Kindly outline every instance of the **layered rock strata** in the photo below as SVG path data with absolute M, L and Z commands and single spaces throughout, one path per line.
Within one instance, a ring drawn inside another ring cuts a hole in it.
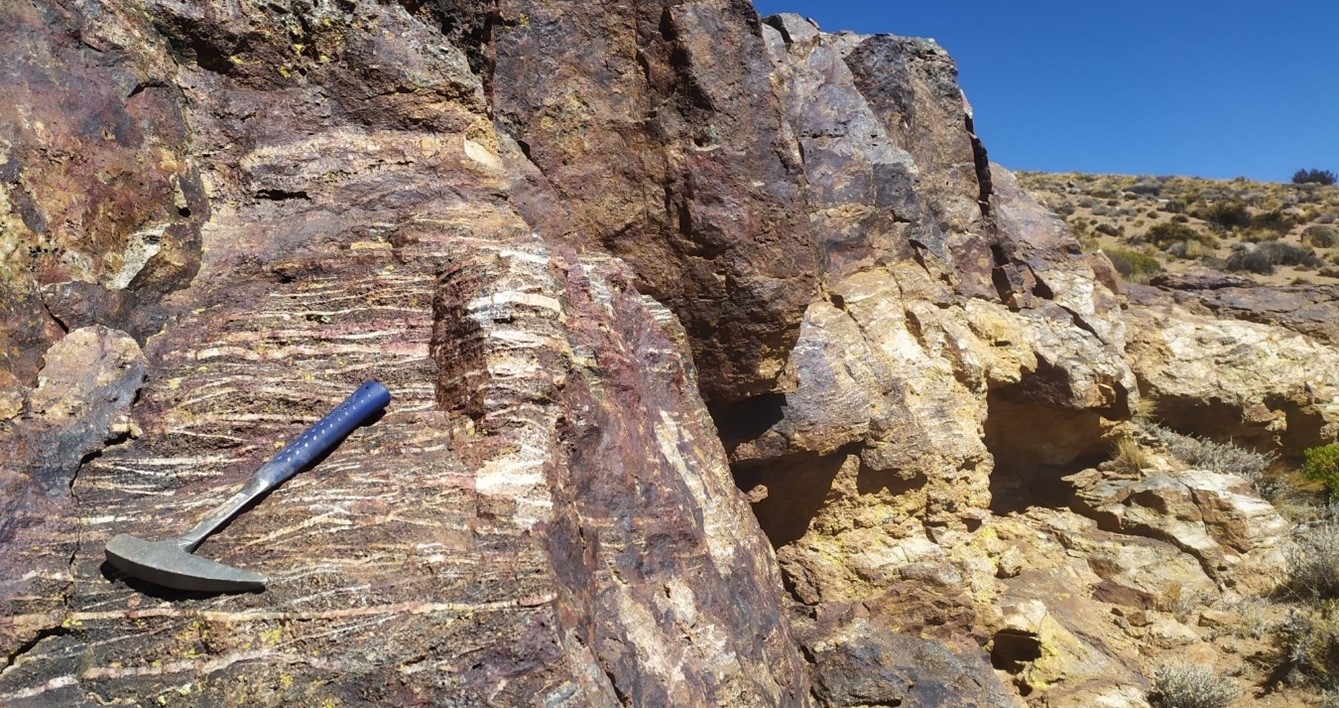
M 150 141 L 154 157 L 124 179 L 152 181 L 161 165 L 199 165 L 209 204 L 180 208 L 200 221 L 198 274 L 158 301 L 160 329 L 142 328 L 105 303 L 141 296 L 136 280 L 84 272 L 20 270 L 6 285 L 55 307 L 74 289 L 104 288 L 79 312 L 94 323 L 45 348 L 43 324 L 16 338 L 4 435 L 21 455 L 5 461 L 5 570 L 0 701 L 9 705 L 106 702 L 494 704 L 798 704 L 808 700 L 807 675 L 783 613 L 772 551 L 738 493 L 703 403 L 684 332 L 670 312 L 638 292 L 627 268 L 551 225 L 566 220 L 557 197 L 510 139 L 492 128 L 483 89 L 464 54 L 402 8 L 372 4 L 291 8 L 130 3 L 88 12 L 72 8 L 6 8 L 6 21 L 80 59 L 51 55 L 48 71 L 75 73 L 83 81 L 160 60 L 164 88 L 92 94 L 87 101 L 135 103 L 162 94 L 168 104 L 140 120 L 184 115 L 190 130 L 177 141 Z M 102 544 L 116 532 L 161 539 L 182 532 L 287 440 L 368 377 L 386 382 L 395 399 L 382 420 L 356 432 L 315 469 L 298 476 L 201 547 L 206 557 L 269 574 L 264 594 L 206 597 L 165 592 L 121 576 L 103 563 Z M 125 239 L 153 225 L 158 191 L 133 191 L 125 224 L 96 221 Z M 24 176 L 64 169 L 60 154 L 9 155 Z M 76 84 L 49 94 L 82 106 Z M 173 248 L 165 236 L 149 262 Z M 88 69 L 87 56 L 114 67 Z

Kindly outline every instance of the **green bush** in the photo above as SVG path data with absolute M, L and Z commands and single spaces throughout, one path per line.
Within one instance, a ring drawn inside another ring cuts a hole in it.
M 1304 451 L 1304 473 L 1310 479 L 1324 483 L 1333 498 L 1339 498 L 1339 443 L 1332 443 L 1327 445 L 1310 448 Z
M 1099 233 L 1114 237 L 1122 235 L 1124 231 L 1123 227 L 1119 229 L 1118 228 L 1108 223 L 1102 223 L 1097 226 L 1095 230 Z
M 1150 704 L 1159 708 L 1226 708 L 1240 697 L 1240 691 L 1230 679 L 1216 674 L 1207 667 L 1189 665 L 1185 666 L 1162 666 L 1155 672 L 1148 698 Z
M 1273 273 L 1275 266 L 1284 265 L 1318 268 L 1324 263 L 1311 249 L 1277 241 L 1273 241 L 1260 244 L 1254 248 L 1239 250 L 1231 255 L 1226 262 L 1226 269 L 1233 271 L 1244 271 L 1267 275 Z
M 1142 283 L 1147 281 L 1151 276 L 1164 270 L 1161 263 L 1154 257 L 1142 252 L 1121 248 L 1104 249 L 1103 251 L 1111 261 L 1116 270 L 1126 279 L 1132 282 Z
M 1191 214 L 1222 230 L 1244 227 L 1250 224 L 1251 217 L 1244 203 L 1232 201 L 1227 202 L 1216 202 L 1196 210 Z
M 1332 185 L 1336 184 L 1336 176 L 1334 172 L 1326 170 L 1312 169 L 1299 169 L 1292 177 L 1293 184 L 1309 184 Z
M 1312 224 L 1305 229 L 1302 234 L 1302 242 L 1320 248 L 1329 248 L 1339 244 L 1339 230 L 1332 226 L 1323 224 Z
M 1216 245 L 1216 240 L 1211 235 L 1203 233 L 1183 223 L 1165 222 L 1156 225 L 1149 229 L 1146 235 L 1147 240 L 1161 248 L 1165 248 L 1175 243 L 1191 241 L 1203 243 L 1210 246 Z

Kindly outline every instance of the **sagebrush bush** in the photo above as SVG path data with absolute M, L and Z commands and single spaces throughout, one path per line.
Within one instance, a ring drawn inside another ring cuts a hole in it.
M 1226 261 L 1226 269 L 1234 271 L 1245 271 L 1261 274 L 1271 274 L 1277 265 L 1289 265 L 1315 268 L 1323 265 L 1323 261 L 1309 248 L 1277 241 L 1272 241 L 1259 244 L 1253 248 L 1240 250 L 1232 254 Z
M 1249 222 L 1249 227 L 1256 229 L 1272 231 L 1279 234 L 1286 234 L 1299 222 L 1292 216 L 1283 214 L 1281 210 L 1276 209 L 1251 216 Z
M 1280 628 L 1276 639 L 1281 667 L 1290 682 L 1309 682 L 1326 689 L 1339 688 L 1339 620 L 1336 616 L 1334 600 L 1327 600 L 1293 610 L 1287 620 Z
M 1192 436 L 1181 434 L 1160 426 L 1150 426 L 1146 429 L 1165 447 L 1172 456 L 1190 467 L 1239 476 L 1247 480 L 1263 497 L 1270 498 L 1276 490 L 1273 486 L 1277 484 L 1269 475 L 1269 469 L 1276 456 L 1272 453 L 1261 453 L 1227 443 L 1220 443 Z
M 1147 231 L 1146 239 L 1161 248 L 1180 242 L 1199 242 L 1209 245 L 1216 245 L 1216 239 L 1210 235 L 1199 231 L 1183 223 L 1171 222 L 1164 222 L 1154 226 Z
M 1302 234 L 1302 242 L 1320 248 L 1329 248 L 1339 244 L 1339 230 L 1332 226 L 1324 224 L 1313 224 L 1305 228 Z
M 1121 248 L 1104 248 L 1103 251 L 1111 261 L 1116 270 L 1128 281 L 1139 283 L 1144 283 L 1153 275 L 1163 271 L 1161 263 L 1154 257 L 1142 252 Z
M 1310 479 L 1324 483 L 1333 498 L 1339 498 L 1339 443 L 1332 443 L 1327 445 L 1310 448 L 1304 451 L 1304 473 Z
M 1288 585 L 1295 592 L 1302 596 L 1322 599 L 1339 597 L 1339 525 L 1331 519 L 1314 525 L 1299 535 L 1288 559 Z
M 1216 674 L 1208 668 L 1195 665 L 1174 666 L 1166 665 L 1159 668 L 1154 674 L 1148 699 L 1151 704 L 1160 708 L 1225 708 L 1240 697 L 1241 693 L 1231 679 Z
M 1273 274 L 1275 267 L 1274 263 L 1269 259 L 1268 255 L 1258 249 L 1236 251 L 1229 257 L 1224 266 L 1231 271 L 1242 271 L 1265 275 Z
M 1249 225 L 1251 217 L 1245 204 L 1233 201 L 1215 202 L 1195 210 L 1191 214 L 1205 221 L 1221 230 L 1244 227 Z

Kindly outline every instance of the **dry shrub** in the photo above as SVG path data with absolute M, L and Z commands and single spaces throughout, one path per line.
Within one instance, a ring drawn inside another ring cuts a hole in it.
M 1297 542 L 1289 557 L 1289 584 L 1293 591 L 1305 596 L 1321 599 L 1339 598 L 1339 525 L 1331 519 L 1314 525 L 1297 538 Z
M 1334 600 L 1329 600 L 1294 610 L 1279 630 L 1277 647 L 1282 671 L 1291 683 L 1310 683 L 1325 689 L 1332 690 L 1339 686 L 1339 620 L 1336 616 Z
M 1219 443 L 1209 440 L 1181 434 L 1160 426 L 1150 426 L 1149 431 L 1167 448 L 1171 455 L 1192 468 L 1201 469 L 1240 476 L 1253 484 L 1264 496 L 1269 483 L 1268 471 L 1275 457 L 1274 453 L 1261 453 L 1249 450 L 1227 443 Z
M 1205 667 L 1194 665 L 1179 666 L 1167 665 L 1159 668 L 1154 675 L 1148 701 L 1159 708 L 1225 708 L 1240 697 L 1241 692 L 1231 680 Z

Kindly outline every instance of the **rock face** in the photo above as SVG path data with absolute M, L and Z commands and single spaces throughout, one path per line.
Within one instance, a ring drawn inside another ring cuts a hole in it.
M 1167 274 L 1151 279 L 1149 287 L 1136 286 L 1129 289 L 1133 300 L 1141 304 L 1171 300 L 1197 313 L 1210 314 L 1227 319 L 1235 319 L 1282 327 L 1331 345 L 1339 342 L 1339 287 L 1321 285 L 1264 287 L 1244 277 L 1213 272 L 1177 275 Z
M 1259 448 L 1297 457 L 1306 449 L 1339 438 L 1339 367 L 1333 345 L 1277 324 L 1218 318 L 1190 311 L 1159 293 L 1140 292 L 1138 296 L 1145 304 L 1133 305 L 1127 315 L 1132 331 L 1129 353 L 1144 392 L 1155 400 L 1158 416 L 1176 428 L 1197 434 L 1234 439 Z
M 1284 564 L 1284 554 L 1290 526 L 1271 506 L 1252 491 L 1247 481 L 1233 475 L 1201 470 L 1183 471 L 1177 474 L 1152 474 L 1138 480 L 1117 480 L 1090 470 L 1075 477 L 1077 506 L 1107 529 L 1127 530 L 1171 543 L 1198 560 L 1206 574 L 1214 579 L 1249 585 L 1264 593 L 1279 583 Z
M 807 671 L 789 631 L 772 551 L 737 491 L 702 398 L 686 335 L 673 315 L 637 290 L 634 272 L 553 223 L 578 223 L 509 136 L 494 129 L 481 79 L 434 25 L 395 5 L 292 6 L 109 3 L 106 8 L 5 6 L 3 20 L 31 45 L 49 47 L 9 89 L 43 87 L 41 96 L 7 94 L 7 110 L 69 111 L 4 123 L 30 131 L 8 137 L 7 216 L 27 223 L 9 260 L 5 306 L 59 318 L 19 320 L 10 338 L 4 441 L 18 453 L 3 464 L 4 504 L 0 701 L 8 705 L 166 700 L 215 704 L 419 703 L 592 705 L 801 704 L 809 699 Z M 275 449 L 367 377 L 386 382 L 395 400 L 385 416 L 203 545 L 202 555 L 270 575 L 265 594 L 199 597 L 165 592 L 122 578 L 103 564 L 102 544 L 115 532 L 170 538 L 233 490 Z M 28 257 L 28 245 L 77 240 L 76 268 Z M 142 263 L 128 265 L 136 238 L 159 248 Z M 102 168 L 104 193 L 76 181 Z M 59 339 L 58 328 L 93 322 Z
M 816 290 L 816 251 L 805 206 L 799 161 L 771 77 L 757 17 L 746 5 L 722 1 L 576 5 L 523 0 L 488 5 L 440 2 L 434 18 L 463 37 L 488 37 L 476 62 L 497 123 L 521 145 L 571 214 L 570 227 L 633 265 L 641 289 L 674 309 L 693 339 L 695 360 L 704 372 L 703 391 L 710 400 L 730 401 L 770 391 L 799 330 L 800 315 Z
M 1252 380 L 1228 340 L 1277 332 L 1138 303 L 1123 315 L 1114 273 L 985 157 L 950 57 L 931 40 L 824 33 L 794 14 L 759 19 L 748 4 L 720 1 L 569 5 L 541 0 L 402 2 L 56 2 L 0 8 L 7 64 L 1 125 L 0 380 L 0 474 L 0 704 L 44 704 L 843 705 L 1139 705 L 1151 657 L 1206 644 L 1166 610 L 1171 602 L 1277 565 L 1285 524 L 1235 478 L 1178 469 L 1132 479 L 1085 466 L 1108 454 L 1108 435 L 1146 390 L 1169 402 L 1230 397 L 1235 410 L 1268 389 L 1261 427 L 1305 441 L 1331 433 L 1326 368 L 1305 367 L 1311 340 L 1272 345 L 1298 375 Z M 200 553 L 272 577 L 264 594 L 202 596 L 164 591 L 122 576 L 103 563 L 103 544 L 116 532 L 166 539 L 182 532 L 360 381 L 383 380 L 395 398 L 386 415 L 209 540 Z M 1230 363 L 1242 372 L 1233 385 L 1184 388 L 1172 371 Z

